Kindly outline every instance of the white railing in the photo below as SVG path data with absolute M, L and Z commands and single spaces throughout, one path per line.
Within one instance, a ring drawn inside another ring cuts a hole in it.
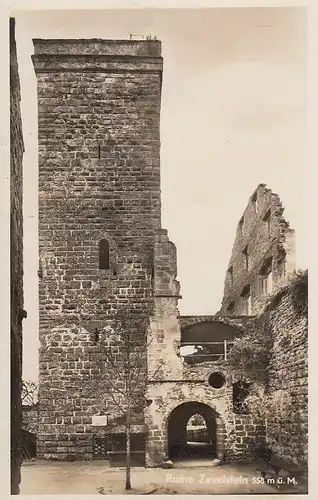
M 229 348 L 233 343 L 233 341 L 225 340 L 221 341 L 198 342 L 196 343 L 190 341 L 186 342 L 181 342 L 180 348 L 187 346 L 199 347 L 218 346 L 216 345 L 223 346 L 222 352 L 212 353 L 214 352 L 208 353 L 202 353 L 198 352 L 186 354 L 182 357 L 215 357 L 218 359 L 224 359 L 226 362 Z

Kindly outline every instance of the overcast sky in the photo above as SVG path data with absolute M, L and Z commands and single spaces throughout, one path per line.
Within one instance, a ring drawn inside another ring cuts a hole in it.
M 286 210 L 285 215 L 296 232 L 297 267 L 306 267 L 304 171 L 306 101 L 306 12 L 299 9 L 237 9 L 180 10 L 24 12 L 15 13 L 19 63 L 22 91 L 22 108 L 25 146 L 24 165 L 24 221 L 25 309 L 29 312 L 24 324 L 24 379 L 37 378 L 38 334 L 37 271 L 38 267 L 37 226 L 37 137 L 36 80 L 30 56 L 33 52 L 32 38 L 129 38 L 129 34 L 155 34 L 163 43 L 164 71 L 161 120 L 162 224 L 177 247 L 178 273 L 183 298 L 179 304 L 181 314 L 213 314 L 220 308 L 224 279 L 237 224 L 251 194 L 259 183 L 265 183 L 280 196 Z

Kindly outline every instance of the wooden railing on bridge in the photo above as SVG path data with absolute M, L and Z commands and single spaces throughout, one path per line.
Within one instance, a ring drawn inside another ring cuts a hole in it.
M 228 354 L 230 348 L 234 341 L 224 340 L 222 341 L 215 341 L 193 342 L 189 341 L 185 342 L 181 342 L 180 348 L 188 346 L 201 347 L 203 350 L 201 353 L 200 351 L 196 352 L 187 354 L 181 357 L 199 357 L 216 358 L 217 361 L 222 359 L 226 361 Z M 208 348 L 211 346 L 215 347 L 215 349 L 211 349 L 211 352 L 205 351 L 204 348 Z

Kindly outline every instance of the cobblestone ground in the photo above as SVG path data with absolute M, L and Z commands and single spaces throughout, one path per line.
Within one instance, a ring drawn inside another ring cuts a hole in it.
M 137 494 L 252 494 L 274 494 L 279 493 L 274 485 L 265 484 L 262 480 L 258 464 L 224 464 L 217 467 L 179 467 L 169 470 L 136 468 L 132 469 L 132 493 Z M 36 461 L 23 465 L 20 494 L 124 494 L 125 469 L 111 469 L 107 462 L 75 462 L 71 463 L 59 462 L 44 462 Z M 285 485 L 279 492 L 284 493 L 300 493 L 299 488 Z

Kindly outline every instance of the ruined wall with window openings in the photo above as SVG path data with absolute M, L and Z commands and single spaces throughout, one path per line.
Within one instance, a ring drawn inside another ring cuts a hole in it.
M 290 227 L 283 215 L 284 209 L 278 195 L 274 193 L 263 184 L 259 184 L 250 198 L 237 227 L 235 239 L 225 278 L 223 299 L 220 313 L 230 315 L 254 315 L 260 310 L 267 296 L 273 292 L 291 276 L 296 266 L 295 257 L 295 232 Z

